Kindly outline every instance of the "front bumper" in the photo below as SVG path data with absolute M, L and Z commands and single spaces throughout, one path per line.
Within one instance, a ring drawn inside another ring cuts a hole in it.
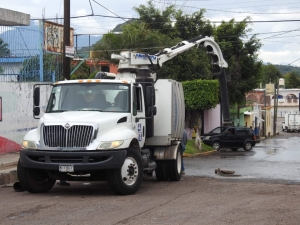
M 68 165 L 72 164 L 74 168 L 74 172 L 79 171 L 86 171 L 106 169 L 114 169 L 122 167 L 125 160 L 127 151 L 125 149 L 121 150 L 99 151 L 81 151 L 77 152 L 63 151 L 50 151 L 28 150 L 20 150 L 20 161 L 23 167 L 30 168 L 48 170 L 59 170 L 59 165 Z

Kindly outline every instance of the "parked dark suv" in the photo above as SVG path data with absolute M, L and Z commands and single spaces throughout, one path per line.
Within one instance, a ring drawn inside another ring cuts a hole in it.
M 256 137 L 253 130 L 251 128 L 245 127 L 239 127 L 232 126 L 228 127 L 218 127 L 214 129 L 208 133 L 201 135 L 202 142 L 208 145 L 213 147 L 216 150 L 220 150 L 220 148 L 231 148 L 235 152 L 238 148 L 242 148 L 246 151 L 250 151 L 256 143 Z

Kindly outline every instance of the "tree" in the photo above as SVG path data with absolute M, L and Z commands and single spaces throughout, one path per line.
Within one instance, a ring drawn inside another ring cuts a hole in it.
M 240 104 L 245 103 L 245 94 L 250 91 L 257 87 L 261 79 L 261 72 L 262 62 L 258 58 L 258 52 L 262 44 L 260 42 L 255 35 L 251 36 L 248 41 L 243 41 L 243 38 L 247 38 L 247 32 L 252 31 L 248 27 L 250 23 L 250 18 L 248 17 L 241 22 L 237 22 L 233 19 L 228 22 L 223 21 L 220 25 L 215 28 L 215 38 L 221 49 L 222 49 L 223 55 L 229 66 L 227 70 L 228 81 L 229 99 L 231 105 Z
M 162 11 L 156 8 L 152 2 L 153 1 L 148 1 L 147 4 L 149 5 L 142 5 L 142 4 L 138 7 L 134 7 L 134 10 L 138 13 L 140 17 L 140 21 L 142 21 L 147 24 L 149 29 L 151 30 L 155 30 L 161 33 L 163 33 L 172 38 L 173 38 L 172 34 L 176 30 L 172 24 L 176 13 L 175 6 L 173 5 L 167 7 Z
M 134 8 L 139 14 L 140 20 L 147 24 L 149 28 L 167 35 L 178 42 L 196 37 L 201 35 L 210 37 L 213 32 L 213 27 L 209 21 L 204 18 L 204 14 L 205 10 L 201 10 L 190 15 L 185 14 L 180 10 L 176 10 L 174 5 L 167 7 L 163 10 L 156 9 L 151 1 L 148 1 L 148 5 L 141 5 L 138 7 Z M 192 49 L 180 55 L 165 63 L 163 67 L 159 69 L 159 78 L 168 78 L 180 81 L 200 79 L 213 79 L 210 66 L 210 59 L 206 54 L 206 50 L 199 48 L 201 49 Z M 164 45 L 164 48 L 173 46 L 171 45 Z
M 285 74 L 284 76 L 285 82 L 285 88 L 300 88 L 300 77 L 299 73 L 297 73 L 293 71 L 293 72 Z
M 10 51 L 8 47 L 8 44 L 6 43 L 0 38 L 0 57 L 8 57 L 10 55 Z M 0 73 L 1 75 L 4 71 L 2 67 L 0 65 Z
M 262 75 L 261 79 L 262 83 L 262 86 L 265 87 L 265 84 L 272 83 L 276 83 L 278 79 L 283 77 L 280 71 L 273 65 L 269 63 L 266 65 L 262 65 Z
M 201 115 L 204 109 L 210 109 L 215 107 L 219 102 L 219 82 L 216 80 L 195 80 L 189 81 L 182 82 L 184 93 L 186 111 L 186 115 L 185 122 L 187 128 L 192 129 L 196 125 L 197 129 L 195 141 L 195 146 L 201 149 L 201 141 L 200 137 L 202 124 Z
M 10 51 L 8 47 L 8 44 L 6 43 L 0 38 L 0 57 L 8 57 L 10 55 Z
M 173 40 L 169 37 L 157 31 L 150 30 L 146 23 L 138 21 L 128 24 L 124 24 L 122 27 L 122 33 L 118 34 L 111 32 L 107 34 L 93 46 L 93 50 L 97 52 L 97 54 L 93 53 L 101 60 L 111 60 L 111 53 L 115 52 L 119 52 L 123 50 L 127 50 L 141 52 L 147 52 L 148 54 L 152 54 L 157 53 L 158 50 L 170 45 L 176 43 L 176 40 Z
M 43 81 L 52 81 L 53 79 L 52 78 L 54 74 L 57 77 L 61 75 L 62 69 L 62 59 L 60 55 L 56 55 L 48 53 L 44 53 L 43 58 Z M 28 59 L 24 60 L 22 69 L 20 71 L 20 76 L 19 80 L 22 81 L 40 81 L 40 59 L 39 54 Z

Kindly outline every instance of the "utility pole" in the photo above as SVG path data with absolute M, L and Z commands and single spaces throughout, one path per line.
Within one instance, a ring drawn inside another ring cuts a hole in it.
M 275 86 L 275 91 L 274 106 L 274 121 L 273 132 L 273 136 L 276 136 L 276 132 L 277 118 L 278 101 L 278 92 L 279 90 L 277 78 L 276 77 Z
M 70 46 L 70 0 L 64 0 L 64 20 L 63 39 L 63 77 L 64 75 L 65 79 L 70 80 L 70 58 L 66 56 L 65 46 Z

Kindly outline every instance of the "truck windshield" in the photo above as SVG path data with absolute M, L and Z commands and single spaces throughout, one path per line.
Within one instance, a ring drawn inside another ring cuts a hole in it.
M 48 113 L 63 112 L 68 111 L 90 111 L 113 112 L 130 112 L 130 86 L 126 84 L 106 83 L 73 83 L 71 84 L 59 84 L 53 87 L 49 100 L 48 105 L 46 111 Z

